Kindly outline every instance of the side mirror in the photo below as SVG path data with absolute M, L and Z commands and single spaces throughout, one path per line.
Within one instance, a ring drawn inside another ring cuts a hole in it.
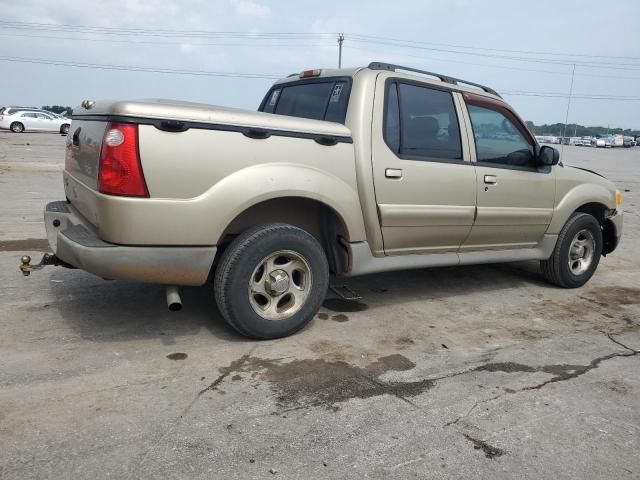
M 542 165 L 552 166 L 558 164 L 560 159 L 560 154 L 558 150 L 552 147 L 548 146 L 541 146 L 538 156 L 538 163 Z

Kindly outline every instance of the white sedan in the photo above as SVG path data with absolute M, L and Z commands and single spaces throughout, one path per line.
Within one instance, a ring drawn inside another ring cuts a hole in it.
M 71 120 L 69 119 L 42 112 L 28 111 L 18 111 L 10 115 L 0 115 L 0 129 L 5 129 L 10 130 L 15 133 L 44 131 L 57 132 L 64 134 L 68 133 Z

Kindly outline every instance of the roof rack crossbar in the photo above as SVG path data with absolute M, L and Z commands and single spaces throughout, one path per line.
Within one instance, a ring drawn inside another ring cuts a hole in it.
M 479 88 L 488 93 L 501 97 L 496 91 L 486 86 L 476 83 L 441 74 L 419 69 L 392 64 L 381 62 L 371 62 L 367 67 L 373 70 L 379 70 L 394 71 L 401 70 L 410 72 L 423 74 L 435 77 L 441 80 L 442 82 L 452 84 L 452 85 L 463 84 Z

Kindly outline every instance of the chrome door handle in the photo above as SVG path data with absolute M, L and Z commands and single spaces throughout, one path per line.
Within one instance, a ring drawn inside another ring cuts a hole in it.
M 401 169 L 387 168 L 385 171 L 385 176 L 388 178 L 394 178 L 398 179 L 402 178 L 403 174 L 403 170 Z
M 497 176 L 495 175 L 484 175 L 484 183 L 493 185 L 497 184 Z

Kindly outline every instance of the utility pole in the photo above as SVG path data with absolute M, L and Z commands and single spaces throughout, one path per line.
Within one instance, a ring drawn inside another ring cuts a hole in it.
M 339 49 L 338 50 L 338 68 L 341 68 L 342 64 L 342 48 L 344 40 L 344 34 L 339 32 L 338 36 L 337 41 Z
M 566 130 L 568 119 L 571 101 L 573 86 L 574 82 L 575 70 L 576 65 L 574 63 L 573 65 L 572 74 L 570 88 L 568 101 L 565 119 L 564 127 L 562 133 L 562 135 L 563 139 L 566 133 Z M 564 144 L 564 140 L 562 140 L 562 149 L 563 151 Z

